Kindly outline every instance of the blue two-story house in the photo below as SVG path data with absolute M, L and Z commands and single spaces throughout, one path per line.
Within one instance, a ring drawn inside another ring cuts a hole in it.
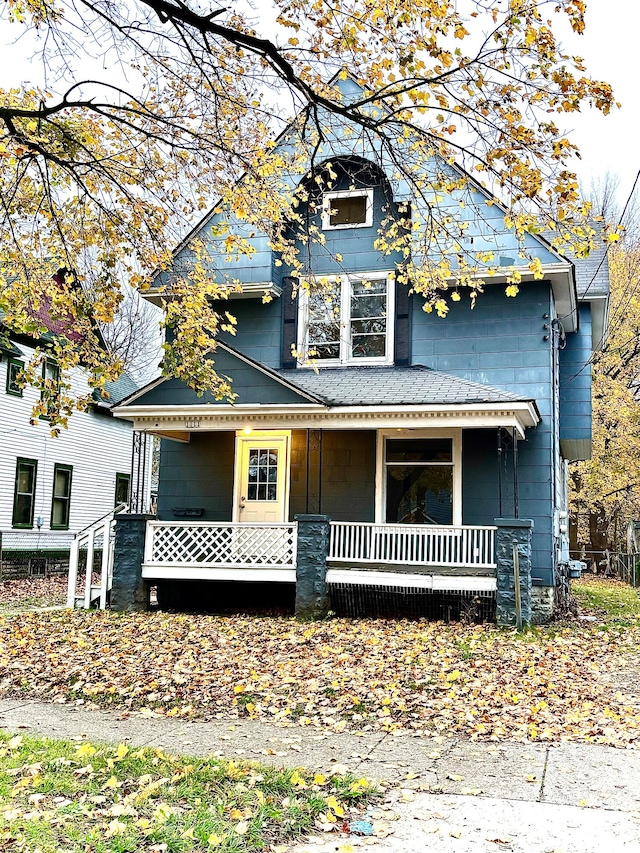
M 253 246 L 253 253 L 226 260 L 222 211 L 212 211 L 175 252 L 174 269 L 184 271 L 194 262 L 193 239 L 205 244 L 209 276 L 242 283 L 220 307 L 237 318 L 237 335 L 221 337 L 214 358 L 217 371 L 231 380 L 234 402 L 199 396 L 176 378 L 158 380 L 125 401 L 115 413 L 134 422 L 134 428 L 162 436 L 157 519 L 149 523 L 142 575 L 161 589 L 161 600 L 170 603 L 180 581 L 296 581 L 296 516 L 314 514 L 329 518 L 328 583 L 345 584 L 491 593 L 495 588 L 495 519 L 530 519 L 533 615 L 539 622 L 551 616 L 558 576 L 568 561 L 567 463 L 589 457 L 591 433 L 590 355 L 605 334 L 608 298 L 607 256 L 575 262 L 559 254 L 541 236 L 526 235 L 526 255 L 540 260 L 543 278 L 534 277 L 499 206 L 474 184 L 465 208 L 467 239 L 477 248 L 489 248 L 498 270 L 488 278 L 474 305 L 447 292 L 448 316 L 425 310 L 425 301 L 402 277 L 404 256 L 382 251 L 377 241 L 383 222 L 394 216 L 409 219 L 406 188 L 384 156 L 337 133 L 319 151 L 315 174 L 329 161 L 333 179 L 329 190 L 315 182 L 304 196 L 293 231 L 303 269 L 291 270 L 273 250 L 266 235 L 240 221 L 231 223 Z M 171 299 L 171 271 L 160 274 L 148 298 Z M 516 297 L 504 294 L 508 274 L 520 269 L 522 280 Z M 324 236 L 320 242 L 306 239 L 305 226 Z

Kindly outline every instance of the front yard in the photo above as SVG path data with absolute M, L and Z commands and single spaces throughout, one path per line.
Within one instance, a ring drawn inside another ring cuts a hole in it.
M 42 853 L 132 853 L 143 850 L 149 853 L 216 851 L 223 853 L 261 851 L 276 853 L 288 849 L 288 842 L 306 832 L 347 824 L 359 814 L 358 804 L 368 802 L 376 793 L 366 780 L 344 775 L 329 777 L 300 770 L 285 770 L 244 762 L 170 756 L 157 749 L 131 749 L 122 743 L 118 748 L 9 735 L 0 733 L 0 850 L 35 851 Z
M 5 580 L 0 583 L 0 615 L 8 612 L 45 607 L 62 606 L 66 603 L 67 591 L 67 576 L 52 576 L 50 577 L 31 577 L 14 580 Z
M 127 614 L 69 611 L 8 616 L 0 620 L 0 690 L 3 695 L 29 696 L 43 700 L 114 706 L 122 710 L 185 717 L 249 717 L 294 726 L 310 726 L 332 731 L 380 730 L 489 739 L 592 741 L 620 746 L 640 745 L 640 686 L 636 677 L 625 678 L 625 673 L 636 673 L 640 643 L 640 602 L 638 592 L 607 581 L 608 597 L 628 596 L 621 617 L 612 605 L 594 623 L 572 622 L 520 634 L 494 627 L 401 620 L 330 619 L 315 624 L 300 624 L 291 618 L 221 617 L 187 614 Z M 583 582 L 576 589 L 582 602 L 593 600 L 592 582 Z M 595 606 L 603 611 L 601 594 Z

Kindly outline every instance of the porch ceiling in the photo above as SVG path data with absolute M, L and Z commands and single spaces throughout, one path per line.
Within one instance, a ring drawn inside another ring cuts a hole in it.
M 299 405 L 238 405 L 140 406 L 132 405 L 115 409 L 116 415 L 133 421 L 134 428 L 184 441 L 186 434 L 211 431 L 228 431 L 246 429 L 373 429 L 452 428 L 514 428 L 520 438 L 524 438 L 526 428 L 536 426 L 540 418 L 534 401 L 514 401 L 495 403 L 343 406 Z

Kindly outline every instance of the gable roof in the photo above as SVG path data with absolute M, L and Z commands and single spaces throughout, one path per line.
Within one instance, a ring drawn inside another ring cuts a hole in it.
M 230 345 L 219 340 L 216 344 L 216 352 L 215 363 L 223 375 L 237 374 L 233 383 L 235 390 L 244 387 L 240 371 L 245 375 L 252 371 L 263 376 L 266 380 L 280 387 L 283 391 L 292 392 L 288 398 L 289 402 L 308 402 L 325 406 L 325 401 L 320 395 L 297 384 L 285 372 L 277 371 L 239 351 Z M 158 377 L 141 388 L 135 390 L 118 401 L 121 406 L 140 405 L 164 405 L 172 395 L 179 399 L 181 405 L 212 404 L 222 405 L 228 402 L 213 399 L 211 394 L 200 397 L 181 380 L 165 377 Z M 278 402 L 285 403 L 284 398 Z
M 97 389 L 93 393 L 94 405 L 111 408 L 119 404 L 126 398 L 132 395 L 138 391 L 139 387 L 135 381 L 128 373 L 124 372 L 114 381 L 105 383 L 104 389 L 107 393 L 109 397 L 102 397 Z
M 173 262 L 169 269 L 155 271 L 153 285 L 145 294 L 145 298 L 159 305 L 163 295 L 171 295 L 171 277 L 192 266 L 195 259 L 191 245 L 195 238 L 204 240 L 210 273 L 221 285 L 230 279 L 241 283 L 246 295 L 259 296 L 266 291 L 272 296 L 280 296 L 283 267 L 274 271 L 271 248 L 266 232 L 254 223 L 236 218 L 227 210 L 221 210 L 216 203 L 200 220 L 173 250 Z M 434 158 L 453 174 L 464 178 L 472 197 L 463 205 L 455 192 L 443 203 L 463 219 L 468 229 L 463 252 L 472 254 L 477 258 L 485 251 L 488 259 L 479 260 L 476 275 L 497 283 L 504 281 L 512 267 L 520 272 L 523 282 L 533 278 L 528 261 L 520 258 L 520 247 L 513 230 L 506 227 L 504 220 L 506 207 L 459 163 L 444 164 L 437 154 Z M 343 117 L 327 114 L 323 124 L 323 138 L 313 152 L 318 162 L 357 156 L 377 164 L 389 183 L 395 201 L 405 201 L 411 198 L 410 187 L 393 157 L 386 153 L 380 142 L 368 137 L 355 143 L 353 135 L 344 133 L 351 122 Z M 564 316 L 567 331 L 574 331 L 577 323 L 575 281 L 572 260 L 559 253 L 542 234 L 528 233 L 525 238 L 527 252 L 543 264 L 545 276 L 552 284 L 559 314 Z M 252 252 L 239 257 L 229 254 L 223 233 L 214 237 L 209 226 L 222 219 L 252 247 Z M 354 99 L 363 88 L 350 76 L 341 80 L 337 74 L 330 82 L 338 87 L 346 100 Z M 293 119 L 276 139 L 276 146 L 284 152 L 291 150 L 296 132 Z M 301 180 L 302 170 L 297 168 L 283 173 L 282 179 L 292 187 Z M 487 276 L 487 269 L 498 263 L 500 268 L 498 274 Z M 414 259 L 419 263 L 420 253 L 416 248 Z M 452 257 L 454 276 L 456 264 Z M 231 291 L 229 297 L 239 296 Z
M 343 368 L 301 369 L 280 370 L 278 373 L 300 388 L 321 398 L 327 406 L 436 405 L 456 405 L 486 403 L 532 402 L 529 398 L 447 374 L 422 365 L 404 367 L 352 366 Z

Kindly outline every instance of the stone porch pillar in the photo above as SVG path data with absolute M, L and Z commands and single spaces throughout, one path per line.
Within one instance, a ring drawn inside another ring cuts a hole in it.
M 148 514 L 116 514 L 114 559 L 113 574 L 110 605 L 112 609 L 122 611 L 144 611 L 148 609 L 148 584 L 142 578 L 142 565 L 144 557 L 146 522 L 156 516 Z
M 326 584 L 327 560 L 329 549 L 329 527 L 330 519 L 327 515 L 313 514 L 298 514 L 294 518 L 298 525 L 297 536 L 296 585 L 295 612 L 296 618 L 303 620 L 314 620 L 324 618 L 329 610 L 329 600 Z
M 516 603 L 513 554 L 513 544 L 516 543 L 519 557 L 520 591 L 523 626 L 531 623 L 531 538 L 534 520 L 499 518 L 494 522 L 498 528 L 496 534 L 497 588 L 497 625 L 511 626 L 516 624 Z

